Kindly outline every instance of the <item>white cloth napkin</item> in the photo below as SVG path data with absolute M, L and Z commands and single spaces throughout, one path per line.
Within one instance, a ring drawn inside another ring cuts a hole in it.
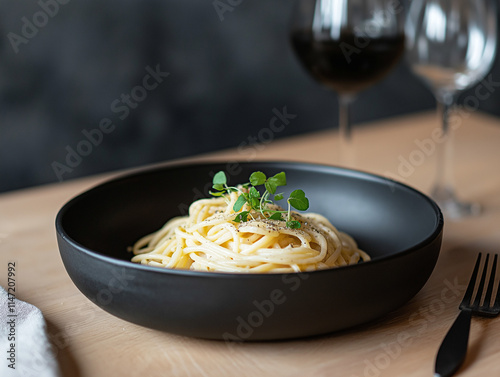
M 14 296 L 8 294 L 4 288 L 0 286 L 0 377 L 57 377 L 61 375 L 57 361 L 47 334 L 46 324 L 41 311 L 36 307 L 28 303 L 15 299 Z

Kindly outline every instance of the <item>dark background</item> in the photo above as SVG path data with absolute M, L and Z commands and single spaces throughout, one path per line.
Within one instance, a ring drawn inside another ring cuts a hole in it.
M 272 137 L 279 138 L 337 126 L 337 96 L 318 85 L 306 74 L 295 58 L 288 42 L 288 25 L 292 4 L 291 0 L 244 0 L 220 18 L 211 0 L 60 0 L 56 9 L 53 0 L 31 1 L 5 0 L 0 5 L 0 192 L 58 181 L 54 166 L 65 162 L 69 149 L 75 149 L 86 138 L 82 132 L 98 128 L 103 119 L 109 119 L 114 127 L 90 153 L 59 174 L 65 180 L 100 172 L 146 164 L 241 145 L 267 127 L 275 109 L 281 110 L 286 106 L 288 112 L 298 116 Z M 389 77 L 361 94 L 353 107 L 353 122 L 359 122 L 434 108 L 434 100 L 431 94 L 409 71 L 402 61 Z M 126 114 L 112 110 L 112 104 L 133 91 L 144 94 L 136 86 L 141 85 L 148 66 L 171 74 Z M 481 109 L 500 116 L 500 92 L 481 103 Z M 26 26 L 26 20 L 41 25 L 34 30 Z M 498 62 L 493 69 L 493 78 L 500 77 Z M 53 5 L 45 11 L 40 3 Z

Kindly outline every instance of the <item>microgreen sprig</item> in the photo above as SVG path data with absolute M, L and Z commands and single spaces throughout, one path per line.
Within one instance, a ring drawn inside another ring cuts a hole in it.
M 303 190 L 293 190 L 287 200 L 288 207 L 287 211 L 273 210 L 269 208 L 269 204 L 272 204 L 271 195 L 274 200 L 278 201 L 284 198 L 283 193 L 276 193 L 278 187 L 287 185 L 286 174 L 283 172 L 278 173 L 271 177 L 267 177 L 263 172 L 258 171 L 251 174 L 248 182 L 236 187 L 227 185 L 227 179 L 226 174 L 221 170 L 213 176 L 213 187 L 214 191 L 209 193 L 214 196 L 221 196 L 233 192 L 238 192 L 239 196 L 233 206 L 233 210 L 238 213 L 232 221 L 239 222 L 246 222 L 252 209 L 259 212 L 265 217 L 275 220 L 283 220 L 282 214 L 286 214 L 286 226 L 293 229 L 301 228 L 300 221 L 292 220 L 291 213 L 291 207 L 301 211 L 306 211 L 309 207 L 309 201 Z M 262 195 L 256 187 L 264 185 L 265 190 Z M 250 211 L 240 211 L 246 203 L 250 207 Z

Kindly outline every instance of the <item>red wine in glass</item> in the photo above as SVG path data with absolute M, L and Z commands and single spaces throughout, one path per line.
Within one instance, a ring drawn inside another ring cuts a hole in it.
M 301 62 L 317 81 L 340 93 L 356 93 L 370 86 L 379 81 L 389 73 L 401 57 L 404 51 L 404 43 L 405 39 L 403 34 L 399 35 L 369 39 L 363 48 L 356 47 L 358 38 L 352 33 L 342 33 L 338 40 L 315 40 L 312 30 L 297 30 L 292 32 L 292 44 Z
M 291 30 L 291 43 L 299 59 L 308 72 L 320 83 L 337 92 L 339 96 L 340 162 L 345 165 L 354 165 L 351 143 L 351 128 L 349 122 L 348 109 L 356 94 L 384 78 L 395 66 L 402 56 L 405 49 L 404 22 L 404 12 L 400 4 L 391 0 L 298 0 L 293 14 Z

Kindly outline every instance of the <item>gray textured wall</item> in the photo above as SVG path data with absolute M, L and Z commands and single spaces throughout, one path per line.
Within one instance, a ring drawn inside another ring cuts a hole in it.
M 334 94 L 320 87 L 307 76 L 295 58 L 288 43 L 288 22 L 292 2 L 288 0 L 258 1 L 243 0 L 220 18 L 211 0 L 60 0 L 24 1 L 4 0 L 0 7 L 0 191 L 69 179 L 94 173 L 186 156 L 226 147 L 236 147 L 256 137 L 261 129 L 267 127 L 275 109 L 298 115 L 283 130 L 272 135 L 277 138 L 337 126 L 337 102 Z M 360 95 L 353 109 L 355 122 L 432 108 L 435 100 L 401 63 L 388 78 Z M 486 110 L 498 113 L 498 95 L 481 104 Z M 83 157 L 72 156 L 78 148 Z

